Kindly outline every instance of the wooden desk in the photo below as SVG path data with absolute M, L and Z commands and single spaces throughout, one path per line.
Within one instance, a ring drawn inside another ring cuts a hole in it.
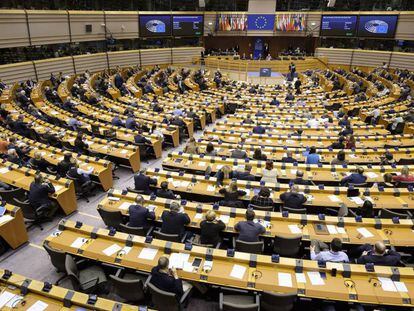
M 51 235 L 45 240 L 50 246 L 74 255 L 126 268 L 148 272 L 155 266 L 160 256 L 173 253 L 184 253 L 189 254 L 188 262 L 192 262 L 195 257 L 202 258 L 201 268 L 196 271 L 192 270 L 178 270 L 179 277 L 188 281 L 194 281 L 209 284 L 259 291 L 275 291 L 283 293 L 296 293 L 302 297 L 367 303 L 412 306 L 411 302 L 414 298 L 414 273 L 412 268 L 398 268 L 399 279 L 407 288 L 407 292 L 385 292 L 381 286 L 376 286 L 378 277 L 391 277 L 397 273 L 392 267 L 375 266 L 375 272 L 367 272 L 363 265 L 327 263 L 325 268 L 319 267 L 317 261 L 301 260 L 281 257 L 278 263 L 273 263 L 270 256 L 236 252 L 234 257 L 229 257 L 225 250 L 215 249 L 193 246 L 191 251 L 185 250 L 185 244 L 177 243 L 153 239 L 151 243 L 145 243 L 145 237 L 129 235 L 124 233 L 116 232 L 114 236 L 109 236 L 109 230 L 96 228 L 83 224 L 79 229 L 75 229 L 75 223 L 70 221 L 62 221 L 59 226 L 59 232 Z M 152 259 L 138 258 L 144 248 L 158 249 Z M 116 243 L 121 250 L 110 255 L 106 255 L 102 252 Z M 243 267 L 244 272 L 237 277 L 232 276 L 231 272 L 236 264 Z M 281 283 L 281 272 L 289 274 L 291 279 L 291 284 Z M 296 273 L 304 273 L 306 282 L 299 284 Z M 323 280 L 321 285 L 313 284 L 315 273 L 320 279 L 323 272 Z M 71 246 L 73 242 L 80 238 L 84 244 L 79 248 Z M 337 269 L 336 276 L 332 276 L 331 272 L 333 268 Z M 130 246 L 129 250 L 125 252 L 124 246 Z M 211 270 L 205 270 L 207 265 Z M 213 263 L 205 262 L 210 259 Z M 350 288 L 347 283 L 354 285 Z
M 72 213 L 77 209 L 75 190 L 73 181 L 63 178 L 59 178 L 53 175 L 45 174 L 40 174 L 47 177 L 53 185 L 55 189 L 55 193 L 49 196 L 56 200 L 66 216 Z M 28 168 L 20 167 L 17 165 L 3 160 L 0 164 L 0 180 L 10 185 L 24 189 L 24 190 L 29 191 L 31 182 L 33 182 L 36 171 Z
M 294 229 L 300 229 L 303 241 L 309 241 L 313 239 L 319 239 L 329 244 L 334 237 L 341 239 L 344 244 L 359 245 L 367 243 L 373 244 L 377 241 L 383 241 L 387 245 L 406 247 L 413 247 L 414 243 L 413 220 L 401 219 L 399 224 L 395 224 L 391 219 L 378 219 L 364 218 L 360 223 L 351 217 L 336 217 L 326 216 L 324 220 L 320 220 L 317 215 L 303 215 L 290 213 L 287 217 L 283 217 L 282 213 L 278 212 L 267 212 L 256 210 L 256 219 L 262 220 L 266 228 L 266 232 L 262 237 L 272 238 L 277 235 L 280 236 L 296 236 Z M 204 219 L 204 215 L 207 211 L 214 210 L 217 216 L 222 218 L 226 225 L 225 232 L 237 235 L 237 233 L 234 229 L 235 224 L 245 220 L 245 209 L 222 206 L 218 206 L 210 204 L 187 201 L 182 206 L 185 212 L 189 215 L 191 222 L 188 226 L 193 229 L 199 230 L 200 222 Z M 129 216 L 128 209 L 130 205 L 135 204 L 135 198 L 139 195 L 132 192 L 123 193 L 122 191 L 113 189 L 108 192 L 108 196 L 101 201 L 98 206 L 110 211 L 120 211 L 124 216 Z M 166 199 L 158 197 L 154 199 L 149 196 L 143 195 L 146 207 L 151 206 L 155 206 L 156 222 L 162 222 L 161 217 L 163 210 L 169 210 L 169 205 L 173 200 Z M 318 234 L 313 226 L 317 224 L 326 224 L 331 230 L 330 234 Z M 363 237 L 358 230 L 360 228 L 365 228 L 373 235 L 370 237 Z
M 49 292 L 42 291 L 45 282 L 30 279 L 18 274 L 13 273 L 7 281 L 3 278 L 0 279 L 0 289 L 1 293 L 8 293 L 16 295 L 16 297 L 10 298 L 9 302 L 17 301 L 13 304 L 13 308 L 6 307 L 2 307 L 2 310 L 27 310 L 30 308 L 36 308 L 35 303 L 43 303 L 47 305 L 46 310 L 88 310 L 111 311 L 115 310 L 124 311 L 136 311 L 141 310 L 141 306 L 134 306 L 98 297 L 96 303 L 92 305 L 88 303 L 89 295 L 84 293 L 78 292 L 54 285 Z M 27 293 L 23 295 L 22 291 L 23 287 L 27 288 Z M 0 269 L 0 274 L 3 276 L 6 270 Z M 23 300 L 17 300 L 21 296 Z M 25 304 L 21 304 L 24 300 Z
M 166 181 L 169 183 L 169 189 L 186 196 L 197 195 L 208 202 L 221 200 L 224 196 L 219 193 L 219 189 L 216 185 L 216 178 L 171 172 L 155 169 L 147 169 L 146 174 L 147 175 L 158 180 L 156 187 L 160 187 L 161 182 Z M 347 187 L 325 187 L 321 188 L 314 186 L 306 186 L 298 185 L 301 192 L 304 192 L 308 200 L 305 204 L 310 211 L 313 206 L 338 208 L 344 204 L 350 208 L 359 208 L 363 203 L 356 204 L 354 200 L 347 197 Z M 360 200 L 368 199 L 372 199 L 375 210 L 383 208 L 404 210 L 405 209 L 414 209 L 414 196 L 413 192 L 406 189 L 384 189 L 384 191 L 379 191 L 377 187 L 360 189 Z M 237 180 L 238 189 L 248 192 L 241 200 L 249 202 L 255 194 L 253 190 L 261 187 L 260 182 L 252 182 Z M 270 196 L 276 204 L 281 203 L 279 196 L 290 188 L 288 184 L 265 183 L 265 186 L 269 188 L 272 192 Z M 225 180 L 223 185 L 227 186 L 232 180 Z
M 6 210 L 5 214 L 0 217 L 0 237 L 14 250 L 28 241 L 28 236 L 24 220 L 23 214 L 20 208 L 9 204 L 5 205 Z

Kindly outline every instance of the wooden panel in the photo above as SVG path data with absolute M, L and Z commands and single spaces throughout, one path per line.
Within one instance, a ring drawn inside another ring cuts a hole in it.
M 353 50 L 351 49 L 339 49 L 321 48 L 317 48 L 315 52 L 315 56 L 320 57 L 327 57 L 328 59 L 328 64 L 341 64 L 348 65 L 351 63 Z
M 74 56 L 75 63 L 76 73 L 82 73 L 86 70 L 91 70 L 89 71 L 94 72 L 102 70 L 107 68 L 107 61 L 106 54 L 104 53 L 98 53 L 96 54 L 84 55 Z
M 396 32 L 396 39 L 405 40 L 414 40 L 414 33 L 413 29 L 414 21 L 414 16 L 413 12 L 401 12 L 399 16 L 399 19 Z
M 110 67 L 113 68 L 117 66 L 125 67 L 139 65 L 139 51 L 137 50 L 134 50 L 130 51 L 112 52 L 108 53 Z
M 69 11 L 70 15 L 70 19 L 72 36 L 72 41 L 75 42 L 84 41 L 105 40 L 105 28 L 101 25 L 104 24 L 104 12 L 89 11 L 91 12 L 77 11 Z M 92 24 L 92 32 L 87 34 L 84 27 L 88 24 Z
M 138 38 L 138 12 L 116 12 L 108 11 L 105 12 L 106 16 L 106 23 L 107 27 L 116 39 Z
M 393 52 L 391 60 L 390 67 L 395 68 L 402 68 L 407 69 L 411 71 L 414 71 L 414 53 L 401 53 Z
M 195 57 L 199 57 L 201 53 L 201 51 L 205 49 L 201 47 L 195 47 L 191 48 L 174 48 L 173 51 L 173 62 L 174 64 L 185 63 L 191 63 L 193 58 Z
M 74 71 L 72 57 L 60 57 L 62 58 L 57 58 L 35 61 L 35 64 L 39 80 L 44 80 L 50 78 L 51 73 L 57 74 L 60 72 L 62 72 L 64 76 L 69 75 L 73 75 Z
M 167 48 L 162 48 L 164 49 L 153 49 L 141 50 L 141 62 L 142 66 L 145 66 L 155 64 L 170 64 L 171 62 L 171 49 Z
M 23 10 L 0 10 L 0 48 L 14 47 L 23 46 L 29 46 L 29 39 L 27 31 L 27 27 L 25 14 Z
M 24 81 L 28 79 L 34 79 L 36 78 L 34 69 L 33 64 L 32 62 L 24 62 L 20 63 L 4 65 L 0 66 L 0 76 L 2 80 L 8 84 L 11 84 L 18 81 Z
M 361 66 L 376 67 L 380 66 L 384 63 L 382 62 L 387 62 L 388 64 L 390 57 L 391 52 L 381 51 L 370 51 L 358 50 L 354 50 L 353 58 L 352 61 L 352 65 L 355 66 Z
M 32 43 L 32 45 L 49 44 L 68 42 L 70 42 L 68 16 L 66 11 L 28 11 L 29 24 Z

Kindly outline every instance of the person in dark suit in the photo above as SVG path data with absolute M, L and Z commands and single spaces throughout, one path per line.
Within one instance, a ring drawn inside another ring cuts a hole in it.
M 169 260 L 166 256 L 161 256 L 158 261 L 158 265 L 151 270 L 151 276 L 150 283 L 159 289 L 167 292 L 174 293 L 178 301 L 184 293 L 182 280 L 180 280 L 174 267 L 169 270 Z
M 255 223 L 254 220 L 255 216 L 255 212 L 251 209 L 247 209 L 245 216 L 246 217 L 246 221 L 241 221 L 236 224 L 234 228 L 237 232 L 239 232 L 238 240 L 240 240 L 246 242 L 258 242 L 259 240 L 259 235 L 265 233 L 265 227 L 263 226 L 259 223 Z
M 63 160 L 58 163 L 57 168 L 57 174 L 61 177 L 65 177 L 69 170 L 72 166 L 73 162 L 72 154 L 68 153 L 65 153 L 64 156 Z
M 219 243 L 220 239 L 220 233 L 227 227 L 221 220 L 217 220 L 215 212 L 211 210 L 207 212 L 205 216 L 205 220 L 201 221 L 200 226 L 200 240 L 201 244 L 206 244 L 215 246 Z
M 305 173 L 301 170 L 297 170 L 296 173 L 296 178 L 292 180 L 292 183 L 298 185 L 312 185 L 312 182 L 310 180 L 306 180 L 303 178 L 304 174 Z
M 242 145 L 238 145 L 237 148 L 232 151 L 230 156 L 231 158 L 242 159 L 246 159 L 248 157 L 246 151 L 243 150 L 243 146 Z
M 17 119 L 17 120 L 12 122 L 12 128 L 16 133 L 21 135 L 24 136 L 28 136 L 29 134 L 29 130 L 27 125 L 24 121 L 24 117 L 23 115 L 19 115 Z
M 47 168 L 51 165 L 46 160 L 42 158 L 42 154 L 39 152 L 35 152 L 34 155 L 34 157 L 29 160 L 29 163 L 32 168 L 36 170 L 39 170 L 43 172 L 47 172 Z
M 168 189 L 168 183 L 167 181 L 163 181 L 160 186 L 161 188 L 162 189 L 158 189 L 156 193 L 158 198 L 159 197 L 169 199 L 177 199 L 176 195 L 172 192 L 174 191 Z
M 244 172 L 237 172 L 236 177 L 237 179 L 242 180 L 251 181 L 255 181 L 255 176 L 251 174 L 252 166 L 248 164 L 244 166 L 246 167 L 245 168 Z
M 78 132 L 77 136 L 74 142 L 74 146 L 76 151 L 87 155 L 88 153 L 89 155 L 89 147 L 87 143 L 83 141 L 85 140 L 84 135 L 80 132 Z
M 111 124 L 115 126 L 124 126 L 124 124 L 122 120 L 121 120 L 119 116 L 114 116 L 111 121 Z
M 176 202 L 170 202 L 170 211 L 164 211 L 161 216 L 162 224 L 161 228 L 161 232 L 167 234 L 177 234 L 181 236 L 185 233 L 185 226 L 189 224 L 191 221 L 189 217 L 186 213 L 180 213 L 180 205 Z
M 367 178 L 364 174 L 363 176 L 364 170 L 364 168 L 362 167 L 358 167 L 355 172 L 345 177 L 341 180 L 341 185 L 348 186 L 346 185 L 353 184 L 362 184 L 366 182 Z
M 385 245 L 382 241 L 377 241 L 373 247 L 369 244 L 365 244 L 359 247 L 358 251 L 363 253 L 357 260 L 357 264 L 362 264 L 373 263 L 374 265 L 385 266 L 397 266 L 402 256 L 397 252 L 390 249 L 387 249 Z
M 129 115 L 125 122 L 125 127 L 128 129 L 135 130 L 139 128 L 139 126 L 136 121 L 134 117 L 132 116 L 134 115 L 130 115 L 130 117 Z
M 146 208 L 144 206 L 144 199 L 142 196 L 138 195 L 135 199 L 135 204 L 130 205 L 129 208 L 129 217 L 128 226 L 133 227 L 143 227 L 144 229 L 148 229 L 150 225 L 148 220 L 153 220 L 155 219 L 155 215 L 154 211 L 150 211 Z
M 137 144 L 142 144 L 151 145 L 151 141 L 149 140 L 145 137 L 144 136 L 142 130 L 138 130 L 138 134 L 134 136 L 134 142 Z
M 157 184 L 157 180 L 145 175 L 145 169 L 142 169 L 138 174 L 134 175 L 134 180 L 135 190 L 143 191 L 144 194 L 148 195 L 152 193 L 151 188 L 150 190 L 150 185 L 155 185 Z
M 282 193 L 280 196 L 280 200 L 283 202 L 284 206 L 290 208 L 295 209 L 299 209 L 303 208 L 303 204 L 305 203 L 307 199 L 306 198 L 303 194 L 299 193 L 299 189 L 297 185 L 292 185 L 289 192 Z
M 294 163 L 298 161 L 292 157 L 293 153 L 291 151 L 287 151 L 286 154 L 286 156 L 285 156 L 280 160 L 284 163 Z
M 256 134 L 265 134 L 266 130 L 263 126 L 259 124 L 260 125 L 256 125 L 253 129 L 253 133 Z
M 245 196 L 246 192 L 243 190 L 239 190 L 237 186 L 237 182 L 236 181 L 232 181 L 227 188 L 221 188 L 218 192 L 224 196 L 223 206 L 224 205 L 232 207 L 240 207 L 240 208 L 244 207 L 243 202 L 239 200 L 239 198 Z
M 52 217 L 56 210 L 48 196 L 55 193 L 55 188 L 49 180 L 45 179 L 39 174 L 34 176 L 34 181 L 30 184 L 30 188 L 28 197 L 30 205 L 41 215 L 48 217 Z
M 119 73 L 117 73 L 114 78 L 114 81 L 115 85 L 118 89 L 121 88 L 121 87 L 124 82 L 124 81 L 122 77 Z

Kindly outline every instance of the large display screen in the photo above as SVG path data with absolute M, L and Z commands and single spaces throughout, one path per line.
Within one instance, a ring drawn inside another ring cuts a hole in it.
M 359 19 L 358 34 L 359 37 L 365 37 L 388 38 L 392 38 L 394 37 L 397 25 L 398 17 L 397 15 L 360 15 Z
M 171 15 L 139 15 L 139 25 L 140 37 L 157 37 L 172 36 Z
M 323 15 L 322 17 L 320 31 L 320 36 L 337 36 L 352 37 L 356 35 L 357 23 L 357 15 Z
M 204 24 L 202 15 L 173 15 L 173 36 L 203 36 L 203 30 Z

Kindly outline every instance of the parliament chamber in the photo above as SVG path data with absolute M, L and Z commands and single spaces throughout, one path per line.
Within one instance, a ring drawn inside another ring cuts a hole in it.
M 0 246 L 0 310 L 225 310 L 230 311 L 281 310 L 414 310 L 414 36 L 414 7 L 410 1 L 366 1 L 236 0 L 228 1 L 170 0 L 83 1 L 69 0 L 20 2 L 9 0 L 0 3 Z

